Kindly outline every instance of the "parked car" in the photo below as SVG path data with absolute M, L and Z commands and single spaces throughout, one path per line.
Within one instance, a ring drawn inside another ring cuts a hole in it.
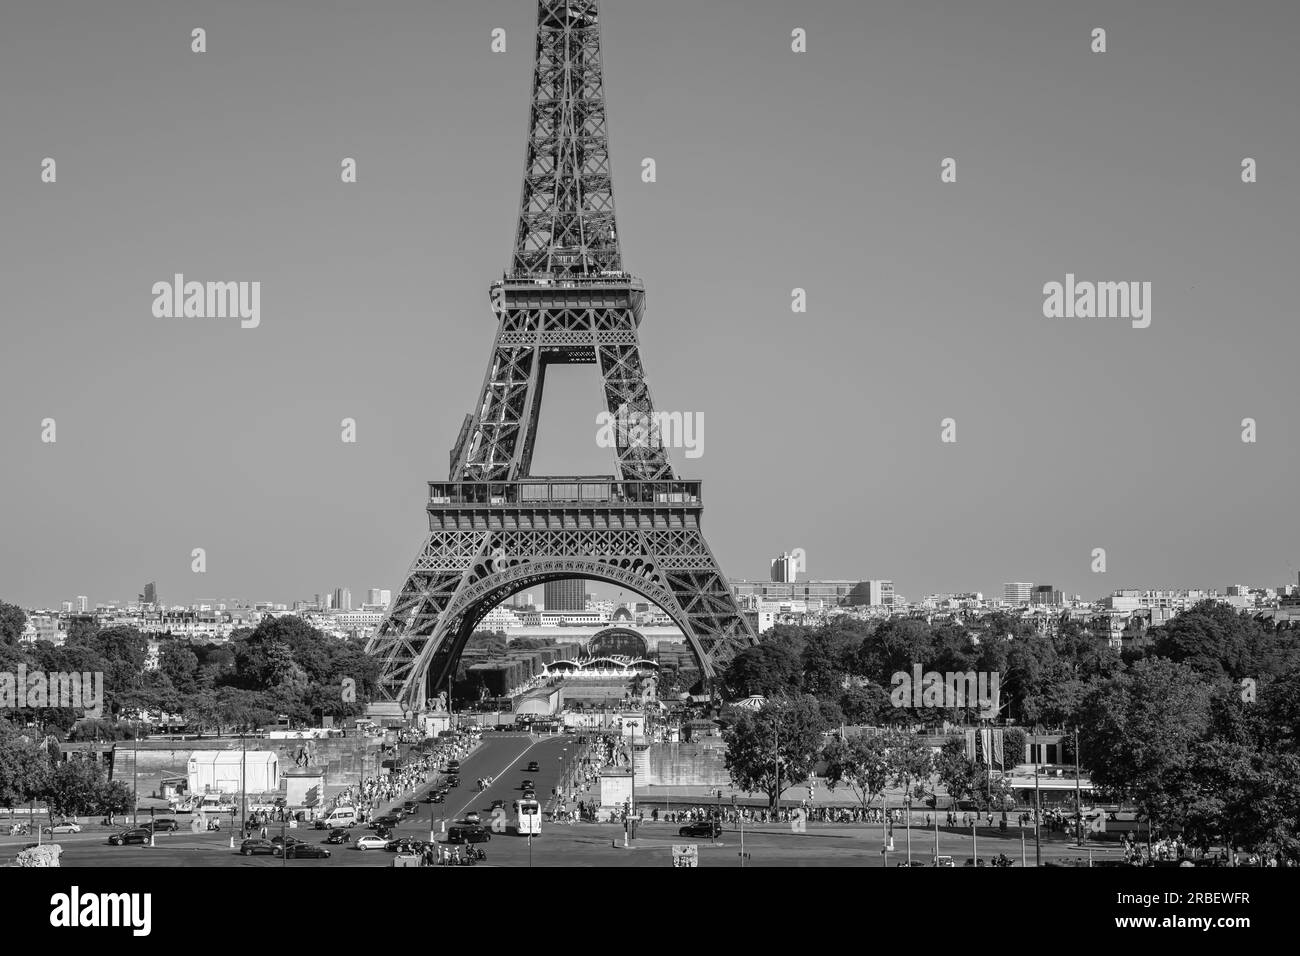
M 679 837 L 697 837 L 701 836 L 713 838 L 720 834 L 722 827 L 715 821 L 698 821 L 679 827 Z
M 451 776 L 446 780 L 446 785 L 451 788 L 456 788 L 460 786 L 460 778 L 457 776 Z
M 133 828 L 111 835 L 107 840 L 112 845 L 121 846 L 132 843 L 148 843 L 153 835 L 149 828 Z
M 348 830 L 344 828 L 333 828 L 324 842 L 330 844 L 344 844 L 350 841 L 350 834 Z
M 357 849 L 363 851 L 369 849 L 383 849 L 388 846 L 389 840 L 385 838 L 373 835 L 365 835 L 355 841 L 355 845 Z
M 172 818 L 160 818 L 151 822 L 155 832 L 171 832 L 181 830 L 181 826 L 178 821 Z
M 523 791 L 522 796 L 523 799 L 536 799 L 536 792 L 533 788 L 528 788 Z
M 955 867 L 955 863 L 952 856 L 941 855 L 935 857 L 932 865 L 936 867 Z
M 327 858 L 331 857 L 331 851 L 323 846 L 305 843 L 294 843 L 287 848 L 285 855 L 287 859 L 302 858 Z
M 466 822 L 456 824 L 448 828 L 446 840 L 450 843 L 476 843 L 489 841 L 491 837 L 490 831 L 481 825 Z
M 428 802 L 432 804 L 440 804 L 445 802 L 446 794 L 441 791 L 436 791 L 427 798 Z
M 257 838 L 252 838 L 242 841 L 239 852 L 245 856 L 251 856 L 257 854 L 279 855 L 282 851 L 280 846 L 270 841 Z
M 474 810 L 471 810 L 466 813 L 464 818 L 466 822 L 477 824 L 481 824 L 481 818 L 478 812 Z
M 964 865 L 968 867 L 982 867 L 987 866 L 986 861 L 982 858 L 967 858 Z
M 525 778 L 522 783 L 520 789 L 525 791 L 536 788 L 535 787 L 534 781 L 530 778 Z
M 493 811 L 504 808 L 505 804 L 504 800 L 498 799 L 492 800 L 491 809 Z
M 79 833 L 83 829 L 80 825 L 74 822 L 67 822 L 41 828 L 44 833 L 50 835 L 62 833 Z
M 527 765 L 526 772 L 533 773 L 540 772 L 539 763 L 536 761 L 530 761 Z
M 402 809 L 403 814 L 407 816 L 417 815 L 418 809 L 418 805 L 414 800 L 409 800 L 404 802 Z

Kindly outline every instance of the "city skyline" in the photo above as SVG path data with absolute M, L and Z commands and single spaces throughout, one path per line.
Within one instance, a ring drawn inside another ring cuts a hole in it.
M 1249 582 L 1234 577 L 1230 583 L 1189 583 L 1167 582 L 1145 583 L 1119 583 L 1098 592 L 1076 592 L 1056 586 L 1054 582 L 1040 581 L 1028 582 L 1034 588 L 1050 585 L 1068 601 L 1077 593 L 1083 603 L 1095 603 L 1121 591 L 1204 591 L 1226 595 L 1231 588 L 1245 587 L 1255 590 L 1281 591 L 1300 587 L 1300 573 L 1293 573 L 1293 581 Z M 162 603 L 162 607 L 191 607 L 202 604 L 237 604 L 243 608 L 266 603 L 292 608 L 295 604 L 313 605 L 318 595 L 323 601 L 327 592 L 317 592 L 307 596 L 243 596 L 215 598 L 208 596 Z M 1004 603 L 1004 586 L 1007 582 L 988 588 L 943 588 L 932 591 L 910 593 L 891 579 L 886 579 L 912 607 L 931 597 L 982 593 L 985 603 Z M 587 600 L 621 601 L 630 604 L 649 599 L 626 588 L 621 589 L 598 582 L 585 581 Z M 77 598 L 57 600 L 51 603 L 22 604 L 0 593 L 0 598 L 30 610 L 55 610 L 61 605 L 75 603 Z M 92 611 L 98 605 L 116 604 L 123 607 L 142 603 L 110 596 L 105 598 L 88 595 L 88 609 Z M 851 576 L 817 577 L 800 575 L 794 583 L 829 580 L 866 582 L 872 579 Z M 502 602 L 499 606 L 506 607 L 530 594 L 542 595 L 543 586 L 523 590 Z M 763 578 L 749 579 L 729 576 L 729 581 L 766 582 Z M 386 606 L 354 601 L 352 606 Z M 538 607 L 544 607 L 544 601 L 537 600 Z M 1032 603 L 1028 596 L 1023 603 Z M 338 588 L 328 593 L 331 597 Z

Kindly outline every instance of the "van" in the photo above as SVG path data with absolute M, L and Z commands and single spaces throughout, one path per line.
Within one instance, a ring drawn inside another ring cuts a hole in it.
M 318 828 L 338 828 L 355 826 L 357 821 L 355 808 L 350 806 L 340 806 L 331 811 L 322 821 L 318 821 Z

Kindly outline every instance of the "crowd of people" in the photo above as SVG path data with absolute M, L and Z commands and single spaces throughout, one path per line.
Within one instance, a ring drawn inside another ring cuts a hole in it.
M 425 753 L 410 757 L 393 772 L 366 777 L 357 785 L 348 787 L 338 793 L 327 807 L 325 813 L 334 808 L 351 806 L 357 809 L 357 823 L 364 825 L 380 814 L 384 804 L 391 803 L 416 790 L 429 780 L 429 775 L 445 765 L 447 761 L 463 759 L 472 750 L 475 742 L 468 736 L 440 740 Z

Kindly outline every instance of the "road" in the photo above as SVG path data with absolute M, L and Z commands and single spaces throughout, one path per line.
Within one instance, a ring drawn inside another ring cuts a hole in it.
M 645 823 L 630 848 L 623 848 L 623 828 L 616 824 L 543 824 L 541 836 L 530 842 L 516 833 L 512 804 L 520 795 L 521 781 L 531 777 L 544 808 L 550 806 L 552 790 L 559 784 L 566 747 L 571 754 L 579 745 L 572 735 L 537 740 L 525 734 L 490 734 L 461 765 L 461 787 L 451 790 L 446 804 L 423 803 L 424 791 L 417 791 L 418 814 L 399 823 L 395 835 L 427 840 L 431 830 L 441 839 L 442 823 L 462 819 L 471 808 L 490 826 L 492 800 L 505 801 L 507 828 L 484 844 L 488 866 L 670 866 L 672 844 L 687 843 L 698 845 L 700 866 L 740 867 L 740 832 L 726 828 L 716 841 L 678 837 L 678 824 Z M 282 867 L 392 866 L 393 854 L 381 850 L 359 851 L 353 846 L 332 846 L 329 860 L 284 860 L 268 856 L 244 857 L 229 847 L 230 832 L 192 834 L 187 831 L 157 834 L 155 847 L 106 845 L 107 830 L 98 827 L 79 834 L 58 835 L 63 848 L 62 865 L 73 867 L 275 866 Z M 812 824 L 799 833 L 787 823 L 745 828 L 745 866 L 895 866 L 906 858 L 906 830 L 895 829 L 894 851 L 881 858 L 881 826 Z M 1021 865 L 1020 833 L 1014 827 L 1005 838 L 992 829 L 979 830 L 978 855 L 988 861 L 1003 852 Z M 959 868 L 972 853 L 970 834 L 940 830 L 940 853 L 953 856 Z M 913 861 L 929 862 L 934 852 L 934 831 L 916 828 L 912 832 Z M 1043 861 L 1088 856 L 1068 846 L 1059 836 L 1043 843 Z M 33 838 L 0 837 L 0 860 L 6 860 Z M 311 842 L 323 841 L 325 831 L 297 829 L 286 832 Z M 475 792 L 475 779 L 489 775 L 497 779 L 485 792 Z M 1033 830 L 1027 833 L 1027 862 L 1034 865 Z M 1098 849 L 1095 859 L 1115 859 L 1116 851 Z M 529 760 L 540 764 L 537 773 L 525 771 Z M 353 838 L 373 831 L 356 827 Z

